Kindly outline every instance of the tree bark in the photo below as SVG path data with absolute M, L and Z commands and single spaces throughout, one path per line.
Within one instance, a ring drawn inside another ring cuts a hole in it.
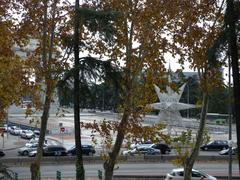
M 126 125 L 130 114 L 128 110 L 126 109 L 123 114 L 123 116 L 121 121 L 119 125 L 118 132 L 114 146 L 114 147 L 111 153 L 109 153 L 109 158 L 108 160 L 104 162 L 105 178 L 105 180 L 112 180 L 114 168 L 119 152 L 121 148 L 122 143 L 124 139 L 125 131 L 125 125 Z
M 236 124 L 237 140 L 237 146 L 239 150 L 240 148 L 240 92 L 240 82 L 239 67 L 238 52 L 237 41 L 236 30 L 236 26 L 235 24 L 237 20 L 236 15 L 236 13 L 234 9 L 234 1 L 232 0 L 227 0 L 227 11 L 226 9 L 227 17 L 227 22 L 229 33 L 229 44 L 230 54 L 232 61 L 233 84 L 234 106 L 234 111 Z M 239 175 L 240 173 L 240 151 L 238 151 L 238 157 L 239 171 Z
M 201 114 L 199 128 L 196 139 L 196 142 L 190 156 L 186 159 L 184 170 L 184 180 L 191 180 L 192 169 L 195 161 L 198 155 L 200 147 L 202 143 L 203 139 L 203 135 L 206 122 L 206 117 L 208 106 L 208 104 L 209 98 L 207 93 L 204 93 L 203 96 L 203 102 Z
M 51 103 L 53 96 L 55 85 L 55 83 L 52 78 L 51 70 L 48 66 L 48 61 L 52 61 L 52 52 L 54 41 L 55 22 L 54 21 L 55 19 L 57 0 L 54 1 L 52 12 L 53 16 L 53 21 L 51 25 L 51 33 L 49 49 L 48 54 L 48 60 L 47 57 L 47 6 L 48 0 L 44 0 L 44 21 L 43 26 L 44 24 L 43 31 L 43 45 L 42 58 L 44 69 L 46 70 L 45 75 L 46 90 L 45 95 L 45 100 L 43 109 L 43 113 L 41 119 L 41 128 L 37 153 L 35 160 L 31 165 L 30 170 L 31 168 L 31 179 L 33 180 L 37 179 L 40 175 L 40 163 L 42 158 L 43 144 L 44 146 L 45 137 L 49 115 L 49 112 Z
M 85 179 L 85 175 L 83 163 L 81 145 L 81 137 L 80 118 L 80 97 L 79 90 L 80 92 L 79 83 L 79 67 L 80 63 L 79 54 L 79 32 L 80 25 L 78 12 L 79 8 L 79 0 L 76 0 L 75 3 L 75 10 L 74 29 L 74 64 L 75 68 L 74 73 L 74 119 L 75 137 L 76 157 L 77 158 L 75 164 L 76 162 L 76 179 L 79 180 L 83 180 Z
M 126 93 L 124 105 L 125 105 L 124 109 L 123 116 L 120 123 L 118 128 L 118 132 L 114 146 L 112 151 L 109 155 L 109 159 L 108 160 L 104 162 L 105 176 L 105 180 L 112 180 L 115 163 L 121 148 L 122 142 L 123 144 L 124 137 L 126 130 L 126 126 L 128 122 L 129 117 L 131 113 L 130 109 L 133 109 L 132 104 L 132 91 L 133 79 L 131 59 L 132 55 L 132 51 L 133 31 L 133 23 L 131 23 L 129 31 L 127 30 L 125 35 L 127 36 L 125 37 L 129 37 L 128 41 L 126 44 L 126 56 L 125 85 L 126 90 L 125 88 Z M 128 29 L 128 25 L 127 20 L 126 18 L 124 22 L 126 29 Z
M 36 180 L 39 178 L 40 172 L 39 174 L 40 168 L 40 164 L 42 157 L 43 145 L 44 143 L 46 130 L 49 113 L 50 106 L 51 100 L 51 96 L 50 89 L 47 83 L 46 84 L 46 90 L 45 95 L 46 93 L 45 101 L 43 109 L 43 113 L 41 119 L 41 128 L 38 146 L 37 150 L 37 154 L 35 159 L 30 168 L 31 172 L 31 178 L 32 180 Z M 47 8 L 48 0 L 45 0 L 43 1 L 44 5 L 44 12 L 43 27 L 42 46 L 42 61 L 44 65 L 44 68 L 46 68 L 47 60 Z
M 52 96 L 52 90 L 48 85 L 46 88 L 46 97 L 43 112 L 43 114 L 41 118 L 41 128 L 38 145 L 37 154 L 35 160 L 31 165 L 30 170 L 31 168 L 31 179 L 34 180 L 38 180 L 39 174 L 40 176 L 39 170 L 40 172 L 40 164 L 42 157 L 43 145 L 44 143 L 47 126 L 48 116 L 49 118 L 49 112 Z

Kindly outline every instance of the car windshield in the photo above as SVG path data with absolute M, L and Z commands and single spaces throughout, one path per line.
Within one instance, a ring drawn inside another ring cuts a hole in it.
M 209 145 L 213 143 L 215 141 L 210 141 L 210 142 L 206 144 Z
M 201 174 L 206 177 L 208 177 L 208 175 L 207 174 L 203 172 L 198 170 L 197 172 Z

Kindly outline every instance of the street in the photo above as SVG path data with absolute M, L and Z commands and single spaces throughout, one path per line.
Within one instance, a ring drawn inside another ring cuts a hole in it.
M 6 155 L 4 155 L 6 156 L 2 158 L 6 158 L 11 157 L 11 158 L 14 157 L 22 157 L 24 156 L 19 156 L 17 151 L 19 150 L 18 149 L 14 149 L 10 150 L 4 151 Z M 214 156 L 218 155 L 220 156 L 218 153 L 218 151 L 200 151 L 199 155 L 202 156 L 200 155 L 205 155 Z M 171 155 L 175 154 L 173 149 L 172 152 L 169 154 L 173 154 Z
M 172 163 L 168 163 L 136 163 L 118 164 L 119 168 L 115 171 L 114 175 L 165 175 L 172 170 L 170 169 L 176 168 Z M 62 179 L 75 179 L 75 164 L 66 164 L 56 165 L 54 164 L 53 166 L 49 165 L 41 165 L 41 176 L 43 179 L 52 178 L 56 177 L 56 171 L 61 171 Z M 228 163 L 224 162 L 218 163 L 220 162 L 211 163 L 207 162 L 195 163 L 194 168 L 205 172 L 211 175 L 215 176 L 228 175 Z M 85 164 L 85 170 L 87 179 L 96 179 L 98 174 L 98 170 L 103 170 L 102 164 Z M 13 167 L 10 169 L 18 173 L 19 180 L 25 180 L 30 179 L 30 167 Z M 237 163 L 233 163 L 233 175 L 236 176 L 238 175 L 238 168 Z

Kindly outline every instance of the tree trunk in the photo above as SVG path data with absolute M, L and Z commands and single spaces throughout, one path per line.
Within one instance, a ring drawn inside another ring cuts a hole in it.
M 45 137 L 47 127 L 47 123 L 49 115 L 49 111 L 52 97 L 52 90 L 47 85 L 46 92 L 46 97 L 43 112 L 43 114 L 41 118 L 41 129 L 39 139 L 37 152 L 35 160 L 31 165 L 30 170 L 31 168 L 31 179 L 34 180 L 38 180 L 39 174 L 40 176 L 39 170 L 40 172 L 40 163 L 42 158 L 42 154 Z
M 79 56 L 79 31 L 80 25 L 78 13 L 79 7 L 79 0 L 76 0 L 75 3 L 75 9 L 74 36 L 74 64 L 75 68 L 74 73 L 74 119 L 75 137 L 76 157 L 77 158 L 75 164 L 76 162 L 76 179 L 79 180 L 83 180 L 85 179 L 85 175 L 83 163 L 81 145 L 81 137 L 80 118 L 80 98 L 79 89 L 80 91 L 79 84 L 79 67 L 80 63 Z
M 35 161 L 32 163 L 30 168 L 31 170 L 31 179 L 33 180 L 37 179 L 40 175 L 39 170 L 40 172 L 40 163 L 41 161 L 43 148 L 47 126 L 47 122 L 49 117 L 49 113 L 50 107 L 52 100 L 55 86 L 55 82 L 53 81 L 51 71 L 49 71 L 48 62 L 52 60 L 52 52 L 54 41 L 55 21 L 54 23 L 55 17 L 55 13 L 57 4 L 57 0 L 54 1 L 52 12 L 53 16 L 53 21 L 51 25 L 51 33 L 49 49 L 48 54 L 48 61 L 47 58 L 47 6 L 48 0 L 44 0 L 44 21 L 43 26 L 44 24 L 43 31 L 43 45 L 42 58 L 44 69 L 48 71 L 45 72 L 45 81 L 46 85 L 45 100 L 43 109 L 43 113 L 41 119 L 41 128 L 37 153 Z
M 109 159 L 104 162 L 105 178 L 105 180 L 112 180 L 114 168 L 119 152 L 121 148 L 122 143 L 124 139 L 125 131 L 125 127 L 127 123 L 129 116 L 130 112 L 126 109 L 123 114 L 122 120 L 121 121 L 119 125 L 118 132 L 114 146 L 114 147 L 111 153 L 109 153 Z
M 203 135 L 206 121 L 206 117 L 208 106 L 208 104 L 209 98 L 207 93 L 204 93 L 203 96 L 203 102 L 201 114 L 199 128 L 196 139 L 196 142 L 190 156 L 186 159 L 184 170 L 184 180 L 191 180 L 192 169 L 195 161 L 198 155 L 200 146 L 201 146 L 203 139 Z
M 125 46 L 126 48 L 126 57 L 125 86 L 126 90 L 125 88 L 126 93 L 124 105 L 125 105 L 124 109 L 123 116 L 120 123 L 118 128 L 118 132 L 115 143 L 113 149 L 111 153 L 109 153 L 109 158 L 108 160 L 104 162 L 105 176 L 105 180 L 112 180 L 115 163 L 121 148 L 122 143 L 123 143 L 126 128 L 130 114 L 131 114 L 130 109 L 133 109 L 132 104 L 132 96 L 133 77 L 131 60 L 132 56 L 132 52 L 133 30 L 133 23 L 131 23 L 129 30 L 130 31 L 126 31 L 126 37 L 129 37 L 128 42 Z M 128 25 L 127 20 L 126 18 L 124 22 L 126 29 L 128 29 Z
M 237 20 L 236 15 L 234 8 L 234 1 L 232 0 L 227 0 L 227 11 L 226 9 L 227 17 L 227 22 L 229 33 L 229 44 L 230 54 L 232 61 L 233 84 L 234 106 L 234 111 L 236 124 L 237 140 L 237 146 L 239 150 L 240 148 L 240 92 L 240 80 L 239 69 L 238 52 L 237 41 L 236 30 L 236 26 L 235 24 Z M 238 151 L 238 157 L 239 171 L 239 175 L 240 173 L 240 151 Z
M 46 95 L 43 109 L 43 113 L 41 119 L 41 128 L 39 140 L 36 157 L 34 162 L 32 163 L 30 168 L 31 172 L 31 179 L 33 180 L 37 180 L 40 174 L 39 172 L 40 170 L 40 164 L 42 156 L 43 146 L 44 143 L 46 130 L 49 113 L 50 106 L 51 100 L 51 93 L 50 88 L 48 85 L 48 83 L 46 83 L 46 91 L 45 93 Z M 46 68 L 47 54 L 47 8 L 48 0 L 45 0 L 43 1 L 44 5 L 44 12 L 43 27 L 42 46 L 42 61 L 44 65 L 45 69 Z M 47 79 L 46 77 L 45 80 Z

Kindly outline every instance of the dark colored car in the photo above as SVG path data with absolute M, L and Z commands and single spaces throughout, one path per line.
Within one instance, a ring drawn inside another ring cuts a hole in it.
M 153 144 L 152 146 L 149 146 L 155 149 L 159 149 L 161 152 L 161 154 L 169 154 L 171 151 L 170 147 L 166 144 L 161 143 L 157 144 Z
M 67 155 L 67 153 L 66 148 L 60 145 L 50 145 L 46 147 L 43 150 L 43 156 L 63 156 Z M 36 156 L 37 152 L 38 151 L 32 151 L 30 152 L 29 152 L 28 156 L 32 157 Z
M 91 145 L 82 145 L 82 154 L 85 155 L 92 155 L 96 152 L 93 146 Z M 73 147 L 66 152 L 71 155 L 76 155 L 76 149 L 74 145 Z
M 215 141 L 211 141 L 207 144 L 201 146 L 200 149 L 203 150 L 207 151 L 208 150 L 222 150 L 227 149 L 229 148 L 228 143 L 228 141 L 222 140 L 213 140 Z
M 229 153 L 229 148 L 224 150 L 223 150 L 218 153 L 221 155 L 228 155 Z M 237 147 L 232 147 L 232 155 L 238 154 L 237 153 Z
M 5 155 L 5 154 L 1 149 L 0 151 L 0 157 L 6 156 Z

